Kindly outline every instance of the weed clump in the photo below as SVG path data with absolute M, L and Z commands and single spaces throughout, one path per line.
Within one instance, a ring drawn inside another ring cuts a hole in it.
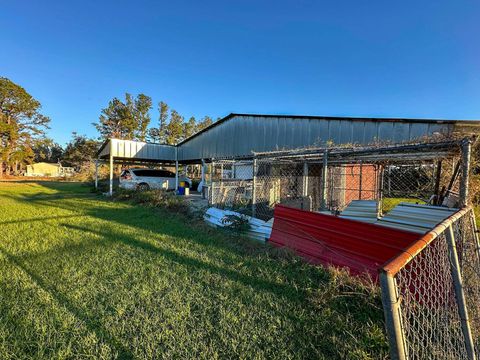
M 136 204 L 158 208 L 164 208 L 176 213 L 188 215 L 190 209 L 182 197 L 176 195 L 172 192 L 161 190 L 133 191 L 129 190 L 119 189 L 114 193 L 113 199 L 123 201 L 127 200 Z

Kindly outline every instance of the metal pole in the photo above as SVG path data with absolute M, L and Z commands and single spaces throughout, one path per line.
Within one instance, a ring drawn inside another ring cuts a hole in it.
M 306 161 L 303 165 L 303 181 L 302 196 L 306 197 L 307 195 L 308 197 L 308 164 Z
M 462 142 L 462 175 L 460 187 L 460 206 L 463 207 L 467 206 L 468 202 L 469 192 L 469 173 L 471 162 L 471 145 L 472 143 L 470 139 L 466 138 Z
M 112 154 L 110 152 L 109 161 L 109 195 L 112 196 L 113 194 L 113 173 L 114 159 Z
M 449 255 L 451 267 L 452 279 L 454 283 L 454 288 L 456 296 L 456 301 L 461 322 L 462 330 L 464 336 L 467 353 L 469 359 L 474 360 L 476 359 L 473 340 L 465 297 L 463 287 L 461 272 L 455 241 L 452 225 L 450 225 L 445 233 L 449 251 Z
M 363 199 L 362 198 L 362 194 L 363 178 L 363 162 L 360 162 L 360 166 L 359 171 L 360 171 L 359 178 L 359 200 Z
M 202 192 L 202 198 L 205 198 L 205 193 L 204 189 L 206 185 L 206 178 L 205 174 L 206 166 L 205 161 L 203 158 L 201 161 L 201 174 Z
M 384 177 L 384 173 L 385 169 L 384 170 L 384 165 L 379 165 L 377 169 L 377 177 L 378 175 L 377 182 L 377 217 L 381 217 L 382 215 L 383 195 Z
M 392 360 L 406 360 L 406 349 L 404 335 L 401 318 L 400 300 L 399 300 L 396 283 L 394 277 L 385 272 L 380 272 L 380 278 L 381 292 L 385 318 L 385 323 L 390 346 L 390 356 Z
M 255 217 L 256 215 L 256 185 L 257 179 L 256 181 L 257 164 L 257 160 L 255 157 L 253 160 L 253 172 L 252 191 L 252 217 Z
M 326 210 L 327 208 L 327 200 L 326 202 L 327 195 L 327 191 L 328 183 L 327 185 L 328 169 L 328 151 L 329 150 L 325 149 L 323 156 L 322 177 L 322 181 L 321 202 L 321 210 Z
M 98 159 L 96 159 L 95 162 L 95 189 L 98 189 Z
M 178 153 L 178 147 L 176 147 L 175 150 L 175 193 L 176 195 L 178 191 L 179 181 L 179 173 L 178 175 L 179 170 Z

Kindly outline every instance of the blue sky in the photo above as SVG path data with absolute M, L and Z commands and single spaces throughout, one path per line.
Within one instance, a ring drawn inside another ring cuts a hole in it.
M 351 116 L 411 117 L 480 119 L 480 1 L 260 1 L 112 1 L 0 1 L 0 74 L 23 86 L 43 104 L 44 113 L 52 118 L 49 135 L 63 145 L 74 131 L 91 136 L 97 135 L 91 123 L 97 120 L 101 110 L 113 96 L 142 92 L 152 97 L 155 103 L 162 99 L 186 117 L 209 115 L 215 118 L 233 112 Z M 155 123 L 158 115 L 154 109 L 152 117 Z

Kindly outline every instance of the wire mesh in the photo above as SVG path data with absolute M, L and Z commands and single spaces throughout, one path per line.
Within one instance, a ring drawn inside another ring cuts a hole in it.
M 377 202 L 378 216 L 386 213 L 400 202 L 438 205 L 442 204 L 451 207 L 458 205 L 459 169 L 459 160 L 454 158 L 440 160 L 436 159 L 399 161 L 391 162 L 387 160 L 366 162 L 349 159 L 328 163 L 326 172 L 322 161 L 307 161 L 301 158 L 278 161 L 278 159 L 265 157 L 253 160 L 216 160 L 212 165 L 212 180 L 210 186 L 210 204 L 217 207 L 231 209 L 266 220 L 272 218 L 275 205 L 280 204 L 309 211 L 320 211 L 339 214 L 354 200 L 372 200 Z
M 407 354 L 409 359 L 468 359 L 457 306 L 445 234 L 443 233 L 428 246 L 397 274 L 396 279 L 401 301 L 401 310 L 403 330 Z
M 480 358 L 480 254 L 478 238 L 476 231 L 475 216 L 473 210 L 468 215 L 463 217 L 456 222 L 453 227 L 455 237 L 458 251 L 464 290 L 470 322 L 471 329 L 477 358 Z

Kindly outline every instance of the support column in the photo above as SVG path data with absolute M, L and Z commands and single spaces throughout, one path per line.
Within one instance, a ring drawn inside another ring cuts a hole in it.
M 110 153 L 109 160 L 109 195 L 112 196 L 113 194 L 113 175 L 114 159 L 112 153 Z
M 175 190 L 174 190 L 176 195 L 178 191 L 179 181 L 179 173 L 178 175 L 179 170 L 178 153 L 178 147 L 176 147 L 175 150 Z
M 463 289 L 463 285 L 461 272 L 452 225 L 451 224 L 445 232 L 449 251 L 449 255 L 451 267 L 452 279 L 453 280 L 457 306 L 458 310 L 465 342 L 468 358 L 471 360 L 476 360 L 473 340 L 465 297 Z
M 321 210 L 327 210 L 327 193 L 328 185 L 327 181 L 328 175 L 328 151 L 329 150 L 325 149 L 323 156 L 322 176 L 322 180 L 321 185 L 322 183 L 321 200 Z
M 462 143 L 462 167 L 461 171 L 462 173 L 460 187 L 460 206 L 463 207 L 467 206 L 468 202 L 469 192 L 469 173 L 471 162 L 471 143 L 472 145 L 471 139 L 465 138 Z
M 252 217 L 256 217 L 256 186 L 257 178 L 256 180 L 257 166 L 257 160 L 255 157 L 253 160 L 253 170 L 252 168 L 253 173 L 252 190 Z
M 98 164 L 99 166 L 98 162 L 98 159 L 96 159 L 95 162 L 95 189 L 98 189 Z
M 381 292 L 385 318 L 385 324 L 390 346 L 390 356 L 392 360 L 406 360 L 406 350 L 404 336 L 401 319 L 400 301 L 398 295 L 397 288 L 394 277 L 385 272 L 380 272 L 380 278 Z

